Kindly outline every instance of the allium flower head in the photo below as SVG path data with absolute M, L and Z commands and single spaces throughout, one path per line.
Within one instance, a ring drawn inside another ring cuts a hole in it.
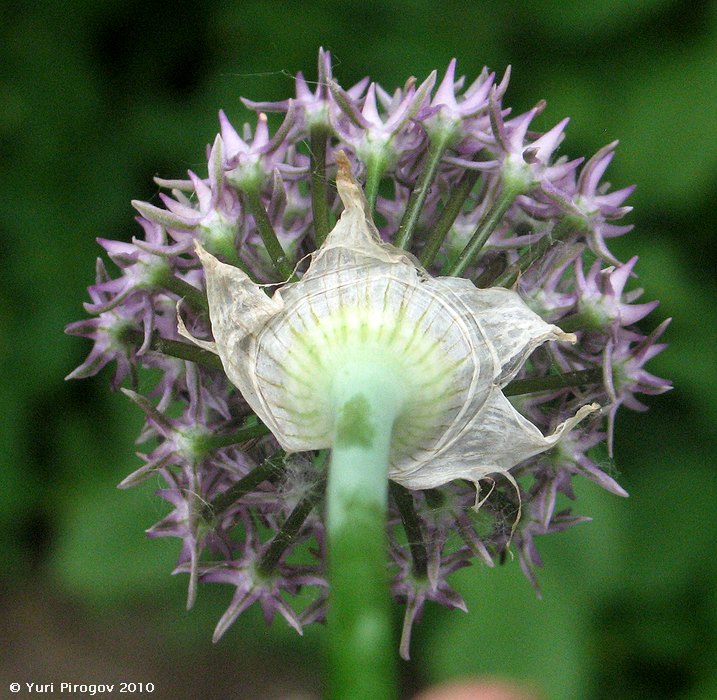
M 182 539 L 177 571 L 190 573 L 190 605 L 199 582 L 230 583 L 236 593 L 214 636 L 219 638 L 246 607 L 258 601 L 269 621 L 278 612 L 296 629 L 324 617 L 327 595 L 325 493 L 330 452 L 344 438 L 371 443 L 374 428 L 385 431 L 390 500 L 385 529 L 394 597 L 408 604 L 400 653 L 407 658 L 411 628 L 428 601 L 460 609 L 465 605 L 447 577 L 473 560 L 490 565 L 514 546 L 524 572 L 536 586 L 535 567 L 542 565 L 535 538 L 585 521 L 561 503 L 573 498 L 572 479 L 585 477 L 614 494 L 626 494 L 592 452 L 606 441 L 611 451 L 618 408 L 644 409 L 638 395 L 666 392 L 671 386 L 644 367 L 665 345 L 657 342 L 668 322 L 647 333 L 639 329 L 658 302 L 637 302 L 636 257 L 623 264 L 608 251 L 605 240 L 630 230 L 617 222 L 631 210 L 624 203 L 632 188 L 612 190 L 601 180 L 616 151 L 612 142 L 584 164 L 561 153 L 567 118 L 540 135 L 529 128 L 545 104 L 515 116 L 503 104 L 509 73 L 498 83 L 487 69 L 466 88 L 453 60 L 436 87 L 436 73 L 390 92 L 367 79 L 345 89 L 333 77 L 329 53 L 321 51 L 316 89 L 299 74 L 294 98 L 272 103 L 244 100 L 259 116 L 237 130 L 222 111 L 219 134 L 208 149 L 207 176 L 190 171 L 186 180 L 159 179 L 162 206 L 135 201 L 144 235 L 130 244 L 100 240 L 117 273 L 99 263 L 87 310 L 94 318 L 69 325 L 67 331 L 94 341 L 89 357 L 70 377 L 87 377 L 116 360 L 115 388 L 128 382 L 134 390 L 125 392 L 148 416 L 140 440 L 149 444 L 142 464 L 121 486 L 151 478 L 162 481 L 159 494 L 172 510 L 148 534 Z M 161 377 L 146 397 L 137 392 L 139 373 L 148 368 Z M 363 389 L 387 425 L 372 424 L 358 401 Z M 313 602 L 296 610 L 294 597 L 305 587 L 315 591 Z M 264 112 L 284 113 L 282 124 L 272 134 Z

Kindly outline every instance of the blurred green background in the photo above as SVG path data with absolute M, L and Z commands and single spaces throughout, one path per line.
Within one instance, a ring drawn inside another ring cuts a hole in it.
M 185 580 L 170 576 L 179 542 L 146 539 L 143 532 L 166 512 L 150 486 L 120 493 L 114 486 L 139 464 L 133 443 L 142 422 L 137 408 L 108 389 L 110 370 L 89 381 L 65 383 L 62 378 L 85 358 L 90 343 L 63 335 L 64 324 L 84 316 L 85 287 L 93 281 L 98 236 L 126 240 L 139 232 L 129 200 L 157 198 L 152 176 L 179 177 L 189 168 L 203 170 L 205 144 L 213 141 L 220 107 L 238 124 L 248 117 L 237 97 L 280 99 L 293 95 L 292 75 L 300 69 L 314 79 L 319 45 L 333 52 L 335 76 L 346 87 L 368 74 L 388 89 L 445 66 L 456 55 L 460 72 L 472 80 L 485 64 L 500 73 L 511 63 L 514 75 L 505 102 L 518 113 L 547 98 L 538 126 L 546 130 L 564 116 L 572 116 L 562 153 L 588 156 L 614 138 L 622 141 L 608 176 L 615 187 L 639 184 L 633 198 L 635 231 L 610 246 L 623 261 L 638 253 L 641 286 L 662 304 L 643 324 L 646 331 L 670 315 L 669 349 L 649 365 L 656 374 L 674 380 L 675 391 L 651 400 L 648 414 L 618 413 L 615 462 L 631 498 L 621 500 L 588 483 L 580 484 L 576 510 L 595 521 L 541 541 L 543 601 L 537 601 L 515 560 L 493 571 L 474 565 L 451 578 L 471 608 L 469 615 L 429 606 L 415 633 L 412 662 L 403 666 L 404 696 L 439 680 L 468 675 L 498 675 L 529 682 L 552 699 L 713 698 L 717 696 L 717 471 L 714 464 L 717 409 L 714 216 L 717 206 L 717 3 L 700 1 L 506 2 L 365 1 L 148 3 L 137 0 L 6 2 L 0 8 L 0 241 L 1 464 L 0 481 L 0 626 L 8 652 L 0 660 L 0 693 L 12 682 L 154 682 L 156 698 L 312 698 L 319 693 L 322 627 L 300 639 L 280 619 L 268 630 L 254 610 L 242 617 L 217 646 L 211 646 L 211 631 L 232 594 L 228 587 L 204 586 L 194 612 L 184 612 Z

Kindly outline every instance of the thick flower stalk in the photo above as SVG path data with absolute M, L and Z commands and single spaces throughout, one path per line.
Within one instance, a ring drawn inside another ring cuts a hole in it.
M 598 464 L 597 450 L 606 442 L 611 455 L 617 407 L 644 408 L 635 394 L 658 394 L 671 386 L 643 368 L 665 346 L 657 342 L 667 323 L 644 335 L 638 326 L 657 303 L 635 303 L 642 292 L 630 285 L 638 259 L 622 264 L 608 251 L 607 240 L 630 229 L 613 223 L 630 210 L 622 204 L 632 189 L 613 191 L 599 182 L 615 151 L 612 143 L 585 164 L 556 155 L 567 120 L 540 136 L 529 131 L 531 121 L 544 105 L 509 119 L 501 101 L 509 83 L 486 71 L 464 91 L 453 61 L 434 93 L 435 75 L 390 94 L 368 80 L 346 90 L 333 80 L 328 53 L 321 51 L 316 92 L 298 75 L 296 99 L 247 106 L 286 114 L 273 136 L 263 113 L 239 135 L 222 112 L 221 133 L 209 150 L 208 177 L 158 181 L 173 192 L 161 197 L 165 207 L 136 202 L 145 236 L 128 244 L 100 241 L 121 273 L 113 279 L 100 261 L 88 311 L 96 317 L 67 327 L 96 343 L 88 359 L 70 377 L 91 376 L 114 359 L 118 366 L 113 385 L 131 384 L 126 393 L 148 416 L 141 440 L 154 443 L 140 467 L 120 484 L 123 488 L 152 477 L 166 483 L 160 494 L 174 509 L 148 534 L 180 537 L 183 544 L 177 571 L 189 573 L 189 606 L 201 581 L 233 584 L 236 593 L 214 636 L 217 640 L 245 608 L 258 601 L 269 621 L 278 612 L 295 628 L 328 617 L 331 686 L 336 697 L 389 697 L 393 664 L 388 592 L 407 605 L 399 653 L 407 659 L 411 630 L 427 601 L 466 609 L 447 577 L 475 559 L 490 566 L 513 546 L 525 573 L 536 586 L 535 567 L 541 564 L 534 536 L 559 531 L 586 519 L 570 514 L 560 497 L 573 498 L 571 480 L 582 475 L 619 496 L 626 493 Z M 135 393 L 138 374 L 145 366 L 162 374 L 151 398 Z M 308 586 L 316 590 L 314 602 L 297 611 L 289 600 Z M 173 403 L 184 406 L 177 419 L 164 414 Z

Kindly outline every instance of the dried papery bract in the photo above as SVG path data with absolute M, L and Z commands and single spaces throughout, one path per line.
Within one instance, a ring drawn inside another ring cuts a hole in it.
M 222 263 L 196 244 L 205 271 L 214 345 L 201 344 L 218 352 L 227 375 L 287 452 L 331 448 L 336 416 L 336 393 L 354 372 L 384 374 L 387 384 L 401 387 L 390 452 L 389 478 L 411 489 L 429 489 L 463 477 L 477 483 L 488 474 L 501 473 L 511 478 L 508 470 L 516 464 L 551 447 L 582 418 L 599 407 L 595 404 L 585 405 L 547 437 L 513 408 L 500 389 L 515 377 L 533 349 L 548 341 L 575 342 L 575 337 L 546 322 L 528 308 L 515 291 L 500 288 L 481 290 L 464 278 L 431 277 L 410 254 L 382 241 L 371 219 L 362 192 L 352 176 L 347 158 L 339 153 L 337 185 L 345 210 L 299 282 L 286 284 L 270 297 L 239 268 Z

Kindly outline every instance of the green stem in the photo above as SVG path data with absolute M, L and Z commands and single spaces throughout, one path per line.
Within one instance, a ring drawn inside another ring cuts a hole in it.
M 370 212 L 374 211 L 380 183 L 387 166 L 386 158 L 373 152 L 366 162 L 366 181 L 364 190 Z
M 406 210 L 400 224 L 394 244 L 399 248 L 408 249 L 410 245 L 425 201 L 440 164 L 441 159 L 452 139 L 452 135 L 447 132 L 441 132 L 430 140 L 427 157 L 427 163 L 410 195 Z
M 271 542 L 258 567 L 258 572 L 265 576 L 269 576 L 281 558 L 282 554 L 295 542 L 305 521 L 323 495 L 326 483 L 326 477 L 321 477 L 295 507 Z
M 515 283 L 520 275 L 528 269 L 535 262 L 541 258 L 554 243 L 561 240 L 567 236 L 574 228 L 571 221 L 566 218 L 560 222 L 551 232 L 542 238 L 519 258 L 516 264 L 510 266 L 500 275 L 485 286 L 499 286 L 507 288 L 511 288 Z
M 392 631 L 388 573 L 386 567 L 387 541 L 386 528 L 388 497 L 388 464 L 393 423 L 400 409 L 399 389 L 388 372 L 383 378 L 372 372 L 370 367 L 347 367 L 335 392 L 337 416 L 327 487 L 327 530 L 329 553 L 329 577 L 331 588 L 328 624 L 329 697 L 333 700 L 389 700 L 395 693 L 395 651 Z
M 254 218 L 260 236 L 275 268 L 283 280 L 293 281 L 293 270 L 279 241 L 261 199 L 258 189 L 248 188 L 243 190 L 249 210 Z
M 328 131 L 322 126 L 313 126 L 310 132 L 311 197 L 313 221 L 317 249 L 321 246 L 329 231 L 329 217 L 328 192 L 326 170 L 326 158 Z
M 586 369 L 562 374 L 550 375 L 543 377 L 514 380 L 503 388 L 503 395 L 512 396 L 546 391 L 568 387 L 575 387 L 593 384 L 599 384 L 603 381 L 601 369 Z
M 223 370 L 223 366 L 219 356 L 209 351 L 185 342 L 167 339 L 153 333 L 150 342 L 150 349 L 157 352 L 180 359 L 190 361 L 210 369 Z M 123 341 L 132 345 L 141 345 L 144 341 L 144 334 L 138 330 L 129 329 L 123 332 Z
M 505 270 L 493 281 L 485 286 L 499 286 L 511 289 L 521 274 L 527 270 L 532 264 L 543 256 L 552 243 L 545 236 L 534 246 L 527 252 L 520 257 L 516 264 L 510 266 Z
M 437 509 L 442 507 L 445 503 L 446 499 L 444 494 L 440 490 L 433 488 L 435 489 L 427 489 L 423 491 L 424 496 L 427 504 L 430 509 Z
M 208 302 L 206 297 L 200 290 L 183 280 L 169 273 L 162 278 L 161 286 L 167 290 L 188 301 L 196 310 L 203 311 L 208 311 Z
M 485 263 L 484 269 L 474 281 L 475 287 L 483 289 L 495 286 L 494 280 L 505 272 L 506 268 L 506 262 L 503 256 L 494 256 Z
M 468 243 L 455 261 L 444 273 L 449 276 L 460 276 L 475 259 L 490 236 L 500 223 L 503 217 L 515 200 L 518 195 L 522 193 L 523 189 L 516 186 L 505 186 L 500 194 L 477 227 Z
M 480 175 L 478 170 L 466 170 L 458 184 L 451 194 L 438 220 L 433 228 L 420 257 L 420 261 L 426 268 L 432 264 L 442 244 L 450 229 L 461 210 L 466 199 L 472 190 Z
M 204 504 L 201 513 L 202 519 L 207 522 L 211 522 L 220 516 L 228 508 L 245 495 L 253 490 L 264 481 L 270 480 L 280 474 L 284 469 L 283 463 L 278 463 L 274 460 L 267 460 L 214 499 L 210 502 Z
M 394 482 L 389 483 L 390 492 L 398 509 L 402 524 L 407 536 L 413 562 L 413 574 L 418 578 L 427 578 L 427 554 L 419 520 L 411 493 L 404 487 Z
M 270 434 L 270 429 L 262 423 L 257 421 L 254 425 L 244 425 L 234 433 L 223 435 L 211 435 L 204 437 L 201 441 L 201 449 L 208 451 L 243 443 L 253 438 L 260 437 Z

